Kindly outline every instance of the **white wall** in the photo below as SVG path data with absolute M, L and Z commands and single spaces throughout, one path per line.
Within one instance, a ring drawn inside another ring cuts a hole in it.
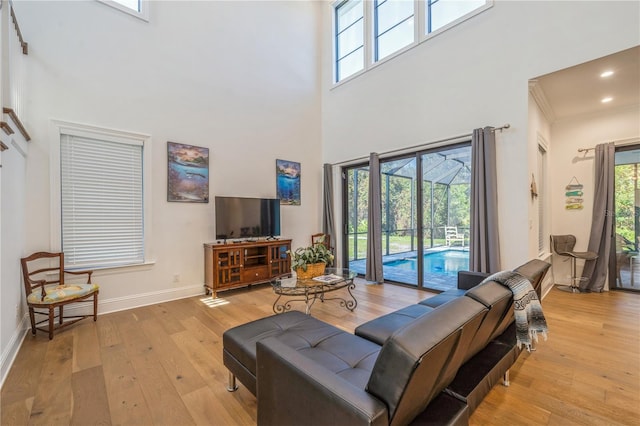
M 23 247 L 25 224 L 25 195 L 26 155 L 28 148 L 26 141 L 9 115 L 3 113 L 0 120 L 8 123 L 15 134 L 9 135 L 0 131 L 0 139 L 8 149 L 0 153 L 0 302 L 0 384 L 3 382 L 24 334 L 23 329 L 25 308 L 22 295 L 20 263 Z M 3 0 L 0 23 L 0 58 L 0 105 L 9 107 L 14 105 L 12 97 L 13 95 L 8 63 L 9 53 L 9 42 L 14 40 L 8 36 L 13 29 L 9 12 L 9 4 Z
M 636 106 L 629 108 L 623 108 L 600 114 L 578 116 L 555 122 L 552 126 L 551 136 L 552 140 L 551 180 L 552 182 L 551 193 L 553 201 L 552 208 L 552 234 L 572 234 L 576 236 L 576 251 L 586 251 L 589 242 L 594 196 L 594 150 L 585 154 L 577 152 L 578 148 L 592 148 L 601 143 L 632 138 L 640 138 L 640 108 Z M 584 208 L 580 210 L 565 210 L 565 187 L 574 176 L 584 185 Z M 570 271 L 567 264 L 563 264 L 556 258 L 554 262 L 554 270 L 556 277 L 556 282 L 569 283 Z M 578 262 L 578 276 L 584 264 Z
M 322 128 L 324 161 L 337 162 L 365 156 L 372 151 L 382 152 L 468 133 L 474 128 L 509 123 L 512 127 L 498 136 L 499 217 L 503 267 L 514 267 L 532 257 L 529 226 L 530 210 L 529 182 L 535 160 L 530 158 L 536 140 L 530 140 L 528 130 L 528 79 L 640 44 L 640 11 L 638 2 L 581 2 L 501 1 L 497 0 L 492 8 L 346 83 L 332 87 L 332 50 L 330 37 L 324 36 Z M 331 6 L 325 5 L 324 32 L 331 32 Z
M 208 2 L 194 1 L 150 2 L 149 24 L 95 1 L 16 1 L 15 8 L 30 49 L 28 79 L 33 96 L 29 100 L 27 126 L 32 135 L 26 177 L 27 228 L 24 239 L 24 253 L 51 248 L 52 232 L 57 232 L 57 224 L 50 221 L 50 124 L 55 119 L 151 135 L 152 161 L 144 166 L 152 167 L 152 190 L 146 201 L 152 210 L 150 226 L 153 242 L 148 252 L 156 262 L 153 266 L 98 272 L 94 275 L 100 286 L 100 313 L 169 298 L 203 293 L 203 243 L 214 240 L 214 204 L 167 203 L 167 140 L 210 148 L 210 199 L 217 195 L 275 197 L 275 159 L 295 160 L 302 163 L 302 206 L 282 206 L 282 236 L 293 238 L 294 246 L 305 244 L 320 225 L 321 176 L 320 99 L 317 53 L 319 49 L 319 4 L 311 2 Z M 181 277 L 178 283 L 173 282 L 176 273 Z

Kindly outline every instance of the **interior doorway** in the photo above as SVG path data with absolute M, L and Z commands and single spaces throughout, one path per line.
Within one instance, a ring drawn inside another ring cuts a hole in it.
M 614 212 L 615 216 L 613 237 L 615 250 L 611 250 L 609 277 L 613 277 L 609 280 L 611 289 L 619 289 L 635 291 L 640 291 L 640 180 L 640 144 L 616 148 L 615 160 L 614 183 L 615 187 Z

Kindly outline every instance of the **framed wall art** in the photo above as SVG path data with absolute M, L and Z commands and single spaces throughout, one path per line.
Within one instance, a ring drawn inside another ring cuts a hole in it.
M 280 200 L 281 205 L 301 205 L 301 167 L 300 163 L 291 161 L 276 159 L 276 180 L 277 196 Z
M 206 148 L 171 142 L 167 142 L 168 160 L 168 179 L 167 200 L 171 202 L 181 202 L 208 203 L 209 199 L 209 149 Z

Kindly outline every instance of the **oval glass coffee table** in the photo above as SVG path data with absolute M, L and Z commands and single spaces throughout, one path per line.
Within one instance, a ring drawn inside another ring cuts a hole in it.
M 357 301 L 351 291 L 355 288 L 354 278 L 358 274 L 347 269 L 337 268 L 326 268 L 324 275 L 310 279 L 280 278 L 272 281 L 273 290 L 277 297 L 273 305 L 273 311 L 276 313 L 282 313 L 291 310 L 291 302 L 304 302 L 306 306 L 305 313 L 308 315 L 315 301 L 319 299 L 323 302 L 327 300 L 336 300 L 340 301 L 340 305 L 345 307 L 352 312 L 357 306 Z M 349 298 L 341 297 L 334 295 L 327 296 L 327 294 L 346 288 Z M 280 301 L 284 297 L 288 299 Z

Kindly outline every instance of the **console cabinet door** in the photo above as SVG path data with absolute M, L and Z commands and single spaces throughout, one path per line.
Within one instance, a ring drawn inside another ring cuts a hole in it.
M 221 288 L 241 282 L 242 278 L 241 274 L 242 266 L 242 250 L 238 248 L 236 249 L 216 250 L 214 261 L 217 266 L 216 287 Z
M 290 248 L 290 243 L 283 243 L 270 246 L 269 251 L 269 257 L 270 273 L 271 277 L 275 277 L 286 274 L 290 273 L 290 258 L 287 252 Z

